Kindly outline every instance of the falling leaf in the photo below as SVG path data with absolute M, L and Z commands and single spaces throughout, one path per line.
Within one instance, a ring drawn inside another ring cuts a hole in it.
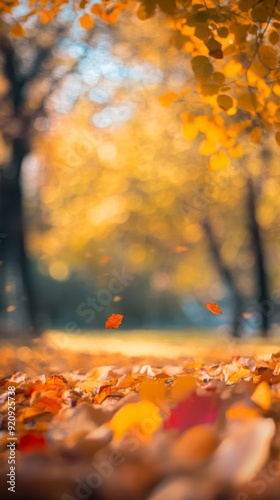
M 101 257 L 99 261 L 101 265 L 103 265 L 111 261 L 112 259 L 112 257 L 107 255 L 102 257 Z
M 182 253 L 188 251 L 188 247 L 182 246 L 180 246 L 180 245 L 176 247 L 175 250 L 176 253 Z
M 107 329 L 111 329 L 118 328 L 121 324 L 124 317 L 124 315 L 118 314 L 112 314 L 107 320 L 105 324 L 105 328 Z
M 115 297 L 114 295 L 113 302 L 117 302 L 116 303 L 121 301 L 122 299 L 122 297 L 118 295 L 116 295 Z
M 219 307 L 217 303 L 206 303 L 206 305 L 207 309 L 213 313 L 214 314 L 220 314 L 218 315 L 222 314 L 222 310 Z
M 14 305 L 9 305 L 6 309 L 6 310 L 8 313 L 13 312 L 16 310 L 16 306 Z

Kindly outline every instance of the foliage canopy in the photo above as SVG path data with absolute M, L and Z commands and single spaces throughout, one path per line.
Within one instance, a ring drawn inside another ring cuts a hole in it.
M 247 134 L 250 141 L 257 145 L 268 132 L 273 133 L 277 144 L 280 145 L 280 110 L 279 103 L 280 89 L 279 66 L 279 52 L 280 2 L 276 0 L 247 0 L 218 2 L 209 0 L 143 0 L 139 3 L 132 0 L 102 1 L 98 3 L 87 0 L 76 1 L 73 7 L 68 0 L 29 0 L 29 9 L 24 8 L 24 15 L 18 14 L 23 6 L 19 0 L 0 1 L 0 11 L 12 19 L 11 35 L 17 37 L 28 35 L 28 30 L 33 18 L 37 16 L 42 24 L 51 22 L 63 9 L 75 8 L 77 21 L 84 30 L 92 30 L 97 20 L 111 24 L 121 20 L 125 11 L 135 13 L 142 22 L 155 15 L 163 16 L 173 33 L 169 43 L 174 44 L 179 51 L 186 53 L 190 69 L 189 78 L 180 95 L 171 91 L 160 97 L 161 105 L 168 106 L 177 100 L 187 99 L 191 102 L 193 93 L 199 98 L 199 104 L 193 112 L 183 112 L 182 117 L 184 134 L 187 140 L 193 140 L 198 134 L 201 138 L 200 153 L 210 157 L 209 164 L 212 171 L 222 168 L 230 162 L 230 158 L 237 158 L 244 155 L 243 147 L 239 143 L 241 134 Z

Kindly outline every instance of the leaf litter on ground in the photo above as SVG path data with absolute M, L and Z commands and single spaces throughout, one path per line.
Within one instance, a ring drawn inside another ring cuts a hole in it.
M 20 360 L 12 346 L 1 346 L 0 393 L 0 454 L 1 498 L 7 498 L 7 475 L 9 471 L 8 424 L 8 387 L 15 386 L 16 428 L 17 445 L 16 458 L 17 483 L 14 498 L 52 500 L 94 499 L 107 500 L 230 500 L 279 500 L 280 482 L 280 352 L 265 357 L 236 356 L 212 363 L 191 359 L 128 358 L 121 355 L 89 355 L 63 350 L 59 359 L 55 357 L 51 347 L 39 343 L 36 347 L 20 349 Z

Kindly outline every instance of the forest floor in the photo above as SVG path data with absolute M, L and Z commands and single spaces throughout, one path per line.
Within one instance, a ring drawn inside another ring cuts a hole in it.
M 201 335 L 164 332 L 122 332 L 116 334 L 98 332 L 93 335 L 69 335 L 59 332 L 49 332 L 39 339 L 26 343 L 1 343 L 0 348 L 0 494 L 2 499 L 42 500 L 280 500 L 280 357 L 278 337 L 267 343 L 257 341 L 233 342 L 224 336 Z M 16 493 L 12 493 L 14 477 Z

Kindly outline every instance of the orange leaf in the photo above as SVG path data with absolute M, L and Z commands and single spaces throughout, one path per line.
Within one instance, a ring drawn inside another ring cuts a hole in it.
M 107 255 L 106 256 L 102 256 L 99 261 L 101 265 L 103 265 L 111 261 L 112 259 L 112 257 Z
M 92 28 L 94 24 L 94 20 L 90 15 L 85 13 L 79 20 L 81 27 L 87 30 L 91 29 Z
M 206 303 L 206 305 L 207 309 L 211 311 L 214 314 L 222 314 L 222 311 L 219 307 L 217 303 Z
M 118 314 L 112 314 L 107 320 L 105 324 L 105 328 L 108 329 L 117 328 L 121 325 L 124 315 Z
M 271 391 L 269 386 L 267 382 L 263 380 L 256 388 L 251 398 L 252 401 L 266 410 L 270 409 L 271 403 Z
M 122 297 L 118 295 L 116 295 L 115 297 L 114 295 L 113 302 L 118 302 L 122 300 Z
M 175 250 L 177 254 L 178 253 L 182 253 L 187 251 L 188 249 L 187 247 L 183 246 L 179 246 L 181 245 L 177 246 Z
M 13 36 L 17 37 L 21 37 L 25 35 L 25 31 L 23 27 L 19 24 L 17 24 L 13 26 L 10 31 Z
M 161 96 L 158 98 L 159 102 L 161 105 L 166 107 L 170 106 L 173 102 L 175 100 L 179 98 L 180 96 L 176 93 L 172 91 L 170 91 L 165 94 Z

